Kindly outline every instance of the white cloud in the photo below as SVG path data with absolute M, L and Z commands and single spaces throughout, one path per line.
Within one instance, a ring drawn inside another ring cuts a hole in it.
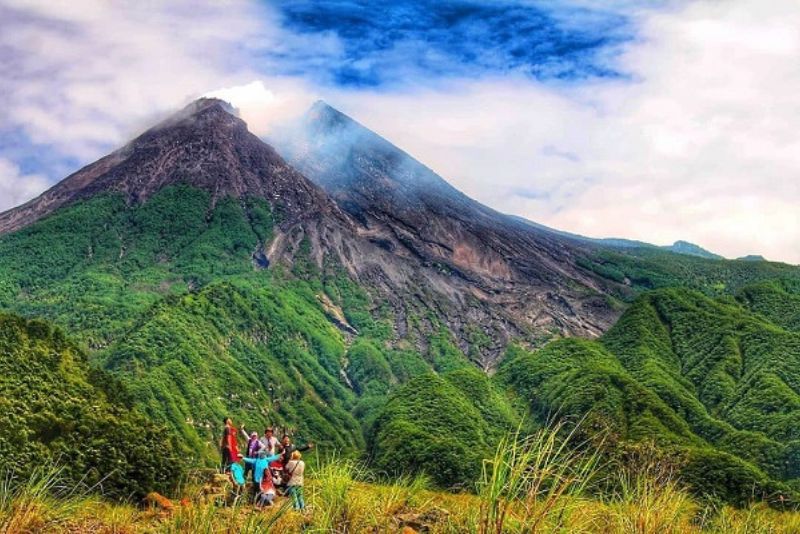
M 293 79 L 275 77 L 269 81 L 270 89 L 266 87 L 263 81 L 258 80 L 242 85 L 224 88 L 208 92 L 203 96 L 217 98 L 228 102 L 238 109 L 239 115 L 248 125 L 249 130 L 260 136 L 265 136 L 272 132 L 277 127 L 287 124 L 309 109 L 314 100 L 312 90 L 306 87 L 301 81 Z
M 666 10 L 640 13 L 641 38 L 629 46 L 618 65 L 634 79 L 598 82 L 571 89 L 516 79 L 454 82 L 443 88 L 383 94 L 339 93 L 333 101 L 437 170 L 470 195 L 501 210 L 519 214 L 551 226 L 593 236 L 620 236 L 660 243 L 688 239 L 730 257 L 755 253 L 800 264 L 800 136 L 800 100 L 795 96 L 800 85 L 800 12 L 795 3 L 742 0 L 735 2 L 697 1 Z
M 155 118 L 174 111 L 205 92 L 221 87 L 245 84 L 259 76 L 248 54 L 255 47 L 288 47 L 292 39 L 279 40 L 273 14 L 265 7 L 238 0 L 215 3 L 200 3 L 183 0 L 171 2 L 139 2 L 82 0 L 79 6 L 66 2 L 1 0 L 0 8 L 0 123 L 5 128 L 22 130 L 33 143 L 44 145 L 85 162 L 95 159 L 152 123 Z
M 26 174 L 22 173 L 18 166 L 12 162 L 4 158 L 0 158 L 0 212 L 29 200 L 44 191 L 49 185 L 45 177 L 35 174 Z
M 404 89 L 388 94 L 367 90 L 314 87 L 299 77 L 273 76 L 282 58 L 296 58 L 305 69 L 342 57 L 342 45 L 333 33 L 290 34 L 265 6 L 238 0 L 223 3 L 82 1 L 80 9 L 63 2 L 0 0 L 0 126 L 23 131 L 35 142 L 87 164 L 194 97 L 214 91 L 234 103 L 257 134 L 266 134 L 274 123 L 302 110 L 317 94 L 400 145 L 470 195 L 502 211 L 516 213 L 551 226 L 594 236 L 620 236 L 662 243 L 685 238 L 729 257 L 755 253 L 800 264 L 800 227 L 796 207 L 800 202 L 800 103 L 795 94 L 800 84 L 800 11 L 793 1 L 681 2 L 665 8 L 637 11 L 624 0 L 625 11 L 633 11 L 641 34 L 618 60 L 617 69 L 631 73 L 631 80 L 604 81 L 570 87 L 542 84 L 522 77 L 434 82 L 410 74 Z M 30 182 L 6 162 L 0 209 L 38 193 L 41 176 Z

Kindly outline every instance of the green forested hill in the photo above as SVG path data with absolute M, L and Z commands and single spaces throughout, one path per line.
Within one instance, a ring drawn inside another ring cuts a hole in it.
M 262 201 L 225 198 L 212 205 L 208 193 L 188 186 L 169 186 L 143 204 L 127 205 L 121 196 L 107 193 L 68 207 L 19 232 L 0 237 L 0 307 L 31 316 L 43 316 L 64 326 L 91 349 L 95 364 L 109 370 L 125 384 L 138 407 L 154 421 L 167 425 L 180 439 L 182 453 L 195 461 L 214 461 L 221 418 L 228 415 L 257 429 L 268 422 L 296 430 L 299 438 L 313 439 L 330 450 L 363 450 L 364 434 L 390 389 L 416 375 L 471 365 L 443 329 L 426 342 L 430 349 L 423 355 L 402 340 L 387 346 L 390 331 L 370 296 L 333 265 L 323 273 L 300 249 L 291 268 L 264 269 L 252 252 L 272 237 L 274 221 L 268 204 Z
M 0 444 L 0 465 L 6 478 L 11 472 L 26 480 L 31 470 L 54 463 L 63 466 L 63 475 L 68 482 L 100 487 L 107 494 L 120 497 L 141 496 L 154 489 L 166 491 L 177 483 L 187 465 L 179 455 L 172 434 L 162 427 L 154 425 L 133 408 L 133 401 L 120 383 L 104 372 L 90 367 L 84 353 L 68 340 L 62 331 L 42 320 L 26 320 L 14 315 L 0 313 Z
M 121 194 L 107 193 L 73 204 L 20 231 L 0 237 L 0 308 L 13 309 L 25 314 L 47 317 L 68 328 L 94 348 L 103 347 L 135 325 L 142 313 L 166 296 L 183 294 L 190 288 L 199 287 L 215 279 L 253 271 L 251 256 L 258 242 L 268 241 L 273 224 L 270 206 L 262 200 L 236 201 L 226 197 L 212 206 L 210 194 L 200 189 L 180 185 L 165 188 L 143 204 L 128 205 Z
M 520 422 L 519 416 L 510 402 L 485 374 L 474 368 L 466 367 L 439 375 L 425 374 L 416 377 L 394 391 L 375 422 L 372 440 L 376 466 L 390 473 L 399 473 L 410 470 L 428 473 L 436 483 L 444 487 L 456 486 L 472 489 L 482 469 L 482 459 L 490 457 L 496 444 L 504 433 L 514 430 Z
M 221 418 L 227 414 L 255 429 L 268 422 L 296 429 L 299 439 L 314 439 L 326 449 L 368 454 L 378 469 L 388 472 L 425 470 L 442 486 L 471 485 L 482 458 L 508 428 L 547 421 L 556 414 L 586 416 L 584 433 L 599 432 L 619 450 L 634 442 L 653 441 L 684 463 L 684 475 L 702 490 L 739 503 L 756 491 L 763 495 L 784 491 L 800 477 L 800 354 L 798 269 L 778 264 L 708 260 L 658 251 L 653 257 L 608 252 L 584 262 L 584 267 L 631 284 L 627 300 L 639 295 L 614 327 L 598 341 L 563 338 L 531 351 L 542 340 L 518 339 L 497 375 L 490 378 L 473 365 L 434 313 L 406 319 L 433 325 L 433 333 L 420 340 L 395 332 L 393 311 L 346 275 L 342 268 L 327 257 L 321 267 L 309 257 L 307 242 L 300 240 L 291 265 L 269 267 L 257 252 L 275 236 L 282 219 L 264 200 L 221 198 L 213 201 L 205 191 L 181 185 L 165 187 L 142 204 L 131 204 L 112 192 L 77 202 L 17 232 L 0 237 L 0 309 L 52 320 L 85 347 L 90 364 L 112 374 L 135 414 L 108 395 L 101 412 L 123 422 L 103 422 L 102 440 L 119 425 L 149 428 L 140 414 L 169 430 L 160 437 L 190 463 L 213 463 Z M 10 332 L 42 331 L 42 342 L 32 334 L 5 336 L 6 388 L 23 387 L 22 374 L 44 377 L 29 389 L 36 397 L 37 387 L 61 381 L 69 400 L 41 401 L 43 417 L 14 404 L 5 445 L 24 447 L 27 463 L 40 453 L 70 452 L 86 434 L 84 398 L 104 389 L 82 355 L 65 358 L 57 367 L 12 365 L 12 360 L 37 361 L 55 342 L 61 354 L 83 354 L 54 330 L 9 318 Z M 136 475 L 127 483 L 116 481 L 120 491 L 138 491 L 167 484 L 141 456 L 132 456 Z M 109 446 L 110 453 L 74 463 L 77 469 L 125 457 Z M 72 392 L 72 378 L 79 375 L 88 384 Z M 47 428 L 66 429 L 56 440 Z M 150 430 L 136 439 L 157 439 Z
M 716 492 L 730 499 L 745 501 L 751 493 L 781 492 L 780 481 L 796 484 L 800 476 L 800 425 L 800 335 L 766 320 L 765 315 L 740 304 L 751 301 L 744 296 L 759 292 L 758 310 L 780 310 L 784 304 L 783 295 L 773 291 L 771 304 L 762 289 L 744 288 L 740 302 L 730 299 L 715 300 L 698 292 L 681 289 L 658 290 L 642 295 L 600 341 L 561 340 L 533 353 L 518 348 L 511 350 L 500 374 L 501 380 L 529 401 L 532 412 L 540 419 L 554 414 L 586 416 L 588 429 L 602 430 L 611 443 L 651 440 L 674 451 L 687 462 L 685 473 L 703 492 Z
M 689 287 L 711 296 L 730 295 L 735 294 L 745 287 L 756 283 L 776 281 L 796 287 L 800 282 L 800 267 L 785 264 L 763 261 L 755 262 L 744 260 L 719 260 L 673 253 L 651 247 L 629 248 L 630 249 L 600 248 L 578 261 L 582 267 L 610 280 L 627 285 L 631 289 L 622 297 L 629 298 L 644 290 L 674 287 Z

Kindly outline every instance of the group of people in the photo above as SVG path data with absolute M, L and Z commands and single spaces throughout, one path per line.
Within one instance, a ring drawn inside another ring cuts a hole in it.
M 305 508 L 304 491 L 304 477 L 305 463 L 302 459 L 302 452 L 313 448 L 313 443 L 297 446 L 293 444 L 290 436 L 286 432 L 279 441 L 274 435 L 274 429 L 267 426 L 262 437 L 256 432 L 248 433 L 243 424 L 240 431 L 246 440 L 245 455 L 240 454 L 238 446 L 238 432 L 230 418 L 224 418 L 225 425 L 220 445 L 223 472 L 229 472 L 233 482 L 239 486 L 244 486 L 250 476 L 252 483 L 251 498 L 257 507 L 271 506 L 277 494 L 283 494 L 291 497 L 294 508 L 301 511 Z

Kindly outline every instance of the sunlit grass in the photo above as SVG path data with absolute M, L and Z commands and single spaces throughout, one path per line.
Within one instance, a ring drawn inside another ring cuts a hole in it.
M 744 509 L 698 503 L 684 490 L 668 469 L 657 463 L 619 466 L 611 480 L 603 480 L 610 489 L 600 496 L 595 495 L 600 470 L 596 453 L 568 446 L 570 436 L 559 426 L 527 436 L 512 433 L 500 443 L 493 458 L 487 459 L 475 493 L 452 493 L 432 490 L 428 478 L 407 476 L 384 481 L 356 460 L 335 457 L 320 461 L 307 473 L 307 511 L 293 511 L 289 498 L 279 498 L 274 507 L 258 510 L 241 500 L 232 506 L 203 505 L 195 498 L 166 510 L 103 500 L 85 487 L 63 485 L 58 467 L 44 465 L 21 477 L 5 473 L 0 481 L 0 534 L 51 532 L 62 533 L 149 534 L 308 532 L 331 533 L 400 532 L 403 527 L 423 528 L 432 533 L 534 533 L 555 532 L 621 534 L 701 533 L 724 534 L 787 534 L 800 532 L 800 512 L 775 510 L 761 503 Z
M 481 534 L 499 534 L 513 530 L 523 532 L 535 532 L 547 526 L 558 530 L 579 502 L 576 498 L 582 495 L 587 485 L 597 473 L 599 456 L 596 449 L 586 455 L 573 443 L 574 431 L 565 434 L 562 424 L 550 428 L 545 428 L 527 437 L 522 437 L 519 432 L 507 436 L 501 440 L 492 459 L 484 461 L 483 472 L 478 487 L 480 506 L 477 521 L 477 531 Z

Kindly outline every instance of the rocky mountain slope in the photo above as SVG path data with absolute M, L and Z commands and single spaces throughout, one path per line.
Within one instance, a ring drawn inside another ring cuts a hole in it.
M 290 265 L 304 242 L 317 268 L 341 269 L 387 305 L 384 311 L 398 339 L 415 330 L 422 349 L 426 335 L 443 326 L 453 333 L 461 349 L 467 352 L 477 337 L 492 340 L 472 351 L 473 358 L 486 368 L 493 366 L 504 347 L 512 338 L 540 339 L 555 334 L 596 336 L 609 327 L 620 312 L 605 295 L 615 283 L 575 265 L 581 247 L 557 236 L 538 231 L 469 199 L 408 155 L 327 105 L 318 104 L 310 111 L 303 136 L 283 145 L 293 164 L 288 164 L 274 149 L 248 132 L 244 123 L 221 101 L 204 98 L 138 137 L 124 147 L 72 175 L 36 199 L 0 215 L 0 232 L 9 233 L 31 224 L 53 212 L 103 193 L 119 193 L 129 206 L 146 204 L 155 193 L 177 183 L 210 193 L 209 213 L 224 198 L 265 200 L 277 224 L 269 240 L 261 240 L 252 251 L 255 264 L 266 266 L 273 262 Z
M 309 111 L 301 124 L 288 135 L 276 137 L 276 142 L 289 161 L 327 192 L 356 221 L 361 235 L 396 255 L 413 259 L 423 266 L 432 266 L 448 274 L 449 292 L 456 292 L 465 303 L 455 310 L 459 316 L 485 312 L 470 309 L 469 300 L 477 302 L 490 310 L 487 324 L 497 324 L 492 335 L 502 346 L 515 336 L 546 332 L 573 335 L 595 336 L 606 330 L 619 314 L 604 297 L 615 284 L 578 267 L 576 261 L 587 245 L 535 227 L 491 209 L 464 195 L 418 161 L 354 120 L 322 102 L 318 102 Z

